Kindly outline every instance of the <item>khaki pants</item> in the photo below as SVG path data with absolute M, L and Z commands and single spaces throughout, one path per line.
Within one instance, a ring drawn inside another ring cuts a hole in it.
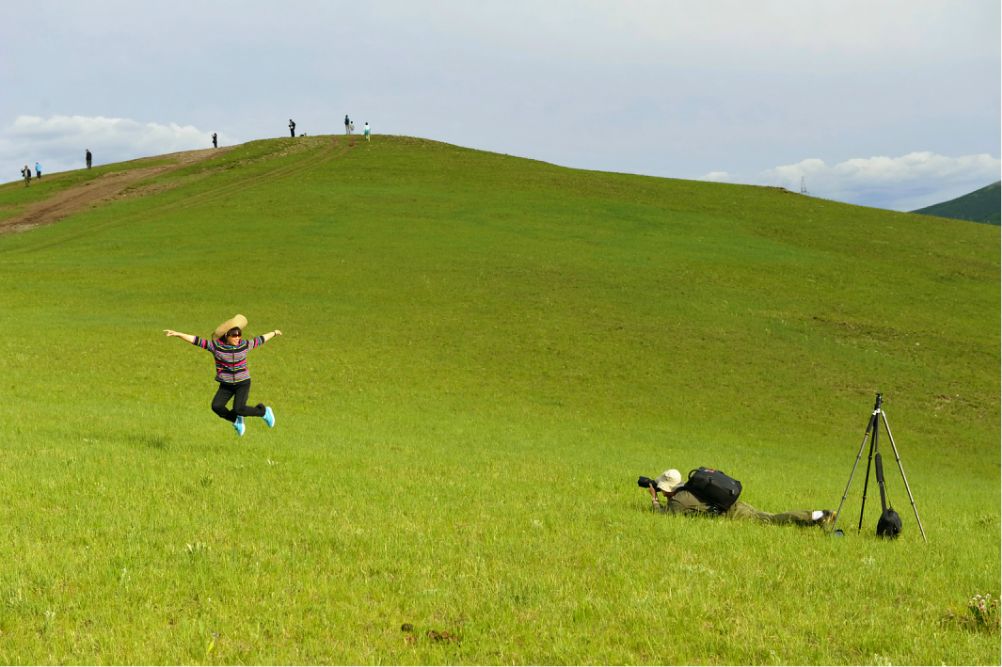
M 805 526 L 816 525 L 810 510 L 800 510 L 776 514 L 761 511 L 745 503 L 738 501 L 727 512 L 724 516 L 737 519 L 749 519 L 771 524 L 793 524 Z

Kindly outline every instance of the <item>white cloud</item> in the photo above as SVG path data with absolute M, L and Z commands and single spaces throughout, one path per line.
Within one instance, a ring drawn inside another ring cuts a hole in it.
M 732 180 L 729 173 L 725 171 L 713 171 L 704 175 L 700 180 L 715 182 L 729 182 Z
M 1002 167 L 1000 160 L 988 154 L 980 154 L 951 157 L 925 151 L 909 153 L 898 157 L 879 156 L 850 159 L 830 166 L 820 159 L 807 159 L 796 164 L 780 166 L 762 173 L 760 179 L 770 185 L 777 185 L 799 191 L 802 177 L 809 193 L 819 196 L 854 203 L 901 210 L 911 210 L 956 197 L 999 180 Z
M 44 173 L 49 173 L 84 167 L 84 151 L 90 148 L 96 165 L 179 151 L 211 147 L 211 132 L 205 132 L 191 125 L 183 126 L 173 123 L 142 122 L 126 118 L 119 118 L 57 115 L 45 117 L 21 115 L 0 133 L 0 165 L 4 166 L 6 178 L 0 180 L 14 180 L 22 165 L 40 162 Z M 228 136 L 219 135 L 220 146 L 234 143 Z
M 851 159 L 831 165 L 818 158 L 805 159 L 795 164 L 783 165 L 746 177 L 716 170 L 703 176 L 702 180 L 747 183 L 782 187 L 799 193 L 802 183 L 811 195 L 849 203 L 905 211 L 913 210 L 954 198 L 985 186 L 1002 178 L 1002 161 L 988 154 L 980 154 L 951 157 L 922 150 L 897 157 L 879 156 Z

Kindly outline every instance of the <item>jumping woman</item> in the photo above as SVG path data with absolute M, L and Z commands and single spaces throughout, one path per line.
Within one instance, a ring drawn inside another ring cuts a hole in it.
M 212 402 L 212 410 L 220 417 L 232 423 L 239 437 L 245 432 L 244 417 L 262 417 L 269 427 L 274 427 L 275 417 L 271 408 L 260 403 L 255 406 L 247 407 L 251 383 L 247 365 L 248 352 L 282 333 L 279 329 L 248 340 L 242 337 L 248 320 L 240 314 L 216 327 L 211 340 L 171 330 L 164 330 L 166 337 L 178 337 L 213 354 L 216 367 L 216 381 L 220 384 Z M 233 409 L 227 409 L 227 403 L 233 398 Z

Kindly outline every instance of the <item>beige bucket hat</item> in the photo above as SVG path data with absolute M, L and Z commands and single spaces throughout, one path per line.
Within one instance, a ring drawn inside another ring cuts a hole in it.
M 241 314 L 237 314 L 232 318 L 218 325 L 214 331 L 213 335 L 214 339 L 219 339 L 232 328 L 240 328 L 242 333 L 248 323 L 247 318 Z
M 683 484 L 683 480 L 679 471 L 675 469 L 669 469 L 655 479 L 655 483 L 658 489 L 665 493 L 673 493 L 677 488 Z

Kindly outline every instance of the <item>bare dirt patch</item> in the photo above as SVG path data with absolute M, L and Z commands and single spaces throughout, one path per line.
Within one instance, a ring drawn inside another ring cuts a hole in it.
M 221 153 L 228 149 L 202 149 L 162 155 L 152 159 L 174 158 L 171 163 L 137 168 L 106 174 L 77 186 L 61 190 L 45 200 L 30 205 L 22 213 L 0 222 L 0 234 L 19 232 L 55 222 L 77 212 L 120 197 L 132 186 L 148 178 L 179 169 Z M 144 158 L 136 162 L 150 161 L 152 158 Z

